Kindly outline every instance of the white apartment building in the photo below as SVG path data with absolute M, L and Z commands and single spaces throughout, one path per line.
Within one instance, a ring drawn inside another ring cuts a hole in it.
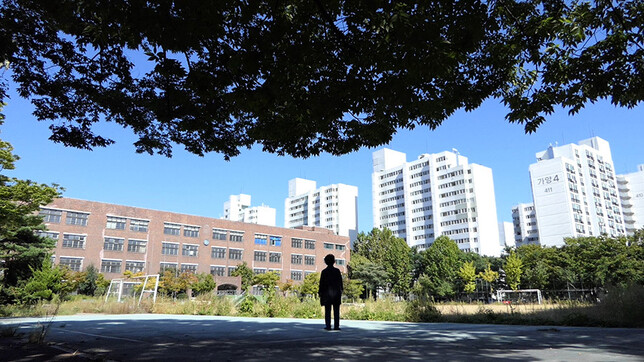
M 461 250 L 475 252 L 483 255 L 498 256 L 501 250 L 492 172 L 490 168 L 475 164 L 469 164 L 467 158 L 455 152 L 443 152 L 435 154 L 422 154 L 415 161 L 407 162 L 405 153 L 385 148 L 373 153 L 372 193 L 374 222 L 374 228 L 389 228 L 397 236 L 405 239 L 408 245 L 422 250 L 432 244 L 435 238 L 444 235 L 456 241 Z
M 509 222 L 499 222 L 499 240 L 501 248 L 510 247 L 514 247 L 515 245 L 514 228 L 513 223 Z
M 574 237 L 607 234 L 611 236 L 624 235 L 625 229 L 609 143 L 598 137 L 583 140 L 576 144 L 569 144 L 561 146 L 551 146 L 546 150 L 536 154 L 537 162 L 529 167 L 540 242 L 543 246 L 563 246 L 565 237 Z
M 644 164 L 638 166 L 638 172 L 621 175 L 617 175 L 617 180 L 621 202 L 623 208 L 624 220 L 627 234 L 632 235 L 635 231 L 644 227 Z
M 348 236 L 352 244 L 358 236 L 358 220 L 357 207 L 358 187 L 344 184 L 334 184 L 317 188 L 315 181 L 298 178 L 289 180 L 289 189 L 288 196 L 285 201 L 285 228 L 293 228 L 304 226 L 316 226 L 331 229 L 336 235 Z
M 533 203 L 520 203 L 512 208 L 514 242 L 517 247 L 530 244 L 539 244 L 539 233 L 537 225 L 536 211 Z
M 224 219 L 234 221 L 238 221 L 255 224 L 271 226 L 276 226 L 276 209 L 264 205 L 251 207 L 251 195 L 240 194 L 238 195 L 230 195 L 229 200 L 224 203 Z

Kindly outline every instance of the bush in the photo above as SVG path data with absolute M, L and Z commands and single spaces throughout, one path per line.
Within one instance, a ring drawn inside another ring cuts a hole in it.
M 408 321 L 415 322 L 438 322 L 442 321 L 442 316 L 441 312 L 437 309 L 432 301 L 426 298 L 418 298 L 407 303 L 406 318 Z

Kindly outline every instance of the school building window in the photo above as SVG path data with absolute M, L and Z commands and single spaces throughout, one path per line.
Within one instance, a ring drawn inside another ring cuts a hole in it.
M 162 254 L 165 255 L 178 255 L 179 245 L 180 244 L 176 243 L 163 242 L 162 245 Z
M 72 212 L 67 212 L 66 223 L 67 224 L 69 225 L 73 225 L 86 226 L 89 214 L 88 213 Z
M 126 218 L 111 216 L 107 216 L 107 219 L 106 228 L 109 229 L 124 230 L 125 228 L 126 222 Z
M 124 247 L 124 239 L 120 238 L 106 237 L 104 239 L 104 250 L 115 251 L 123 251 Z

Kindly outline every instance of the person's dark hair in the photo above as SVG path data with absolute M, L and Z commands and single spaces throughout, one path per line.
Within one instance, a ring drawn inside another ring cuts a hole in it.
M 329 266 L 333 265 L 335 262 L 335 256 L 332 254 L 328 254 L 324 259 L 325 264 Z

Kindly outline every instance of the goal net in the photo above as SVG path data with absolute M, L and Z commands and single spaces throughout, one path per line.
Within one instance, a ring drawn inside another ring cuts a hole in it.
M 514 304 L 542 304 L 542 295 L 540 289 L 523 289 L 521 290 L 497 290 L 497 301 L 502 302 L 510 302 Z

